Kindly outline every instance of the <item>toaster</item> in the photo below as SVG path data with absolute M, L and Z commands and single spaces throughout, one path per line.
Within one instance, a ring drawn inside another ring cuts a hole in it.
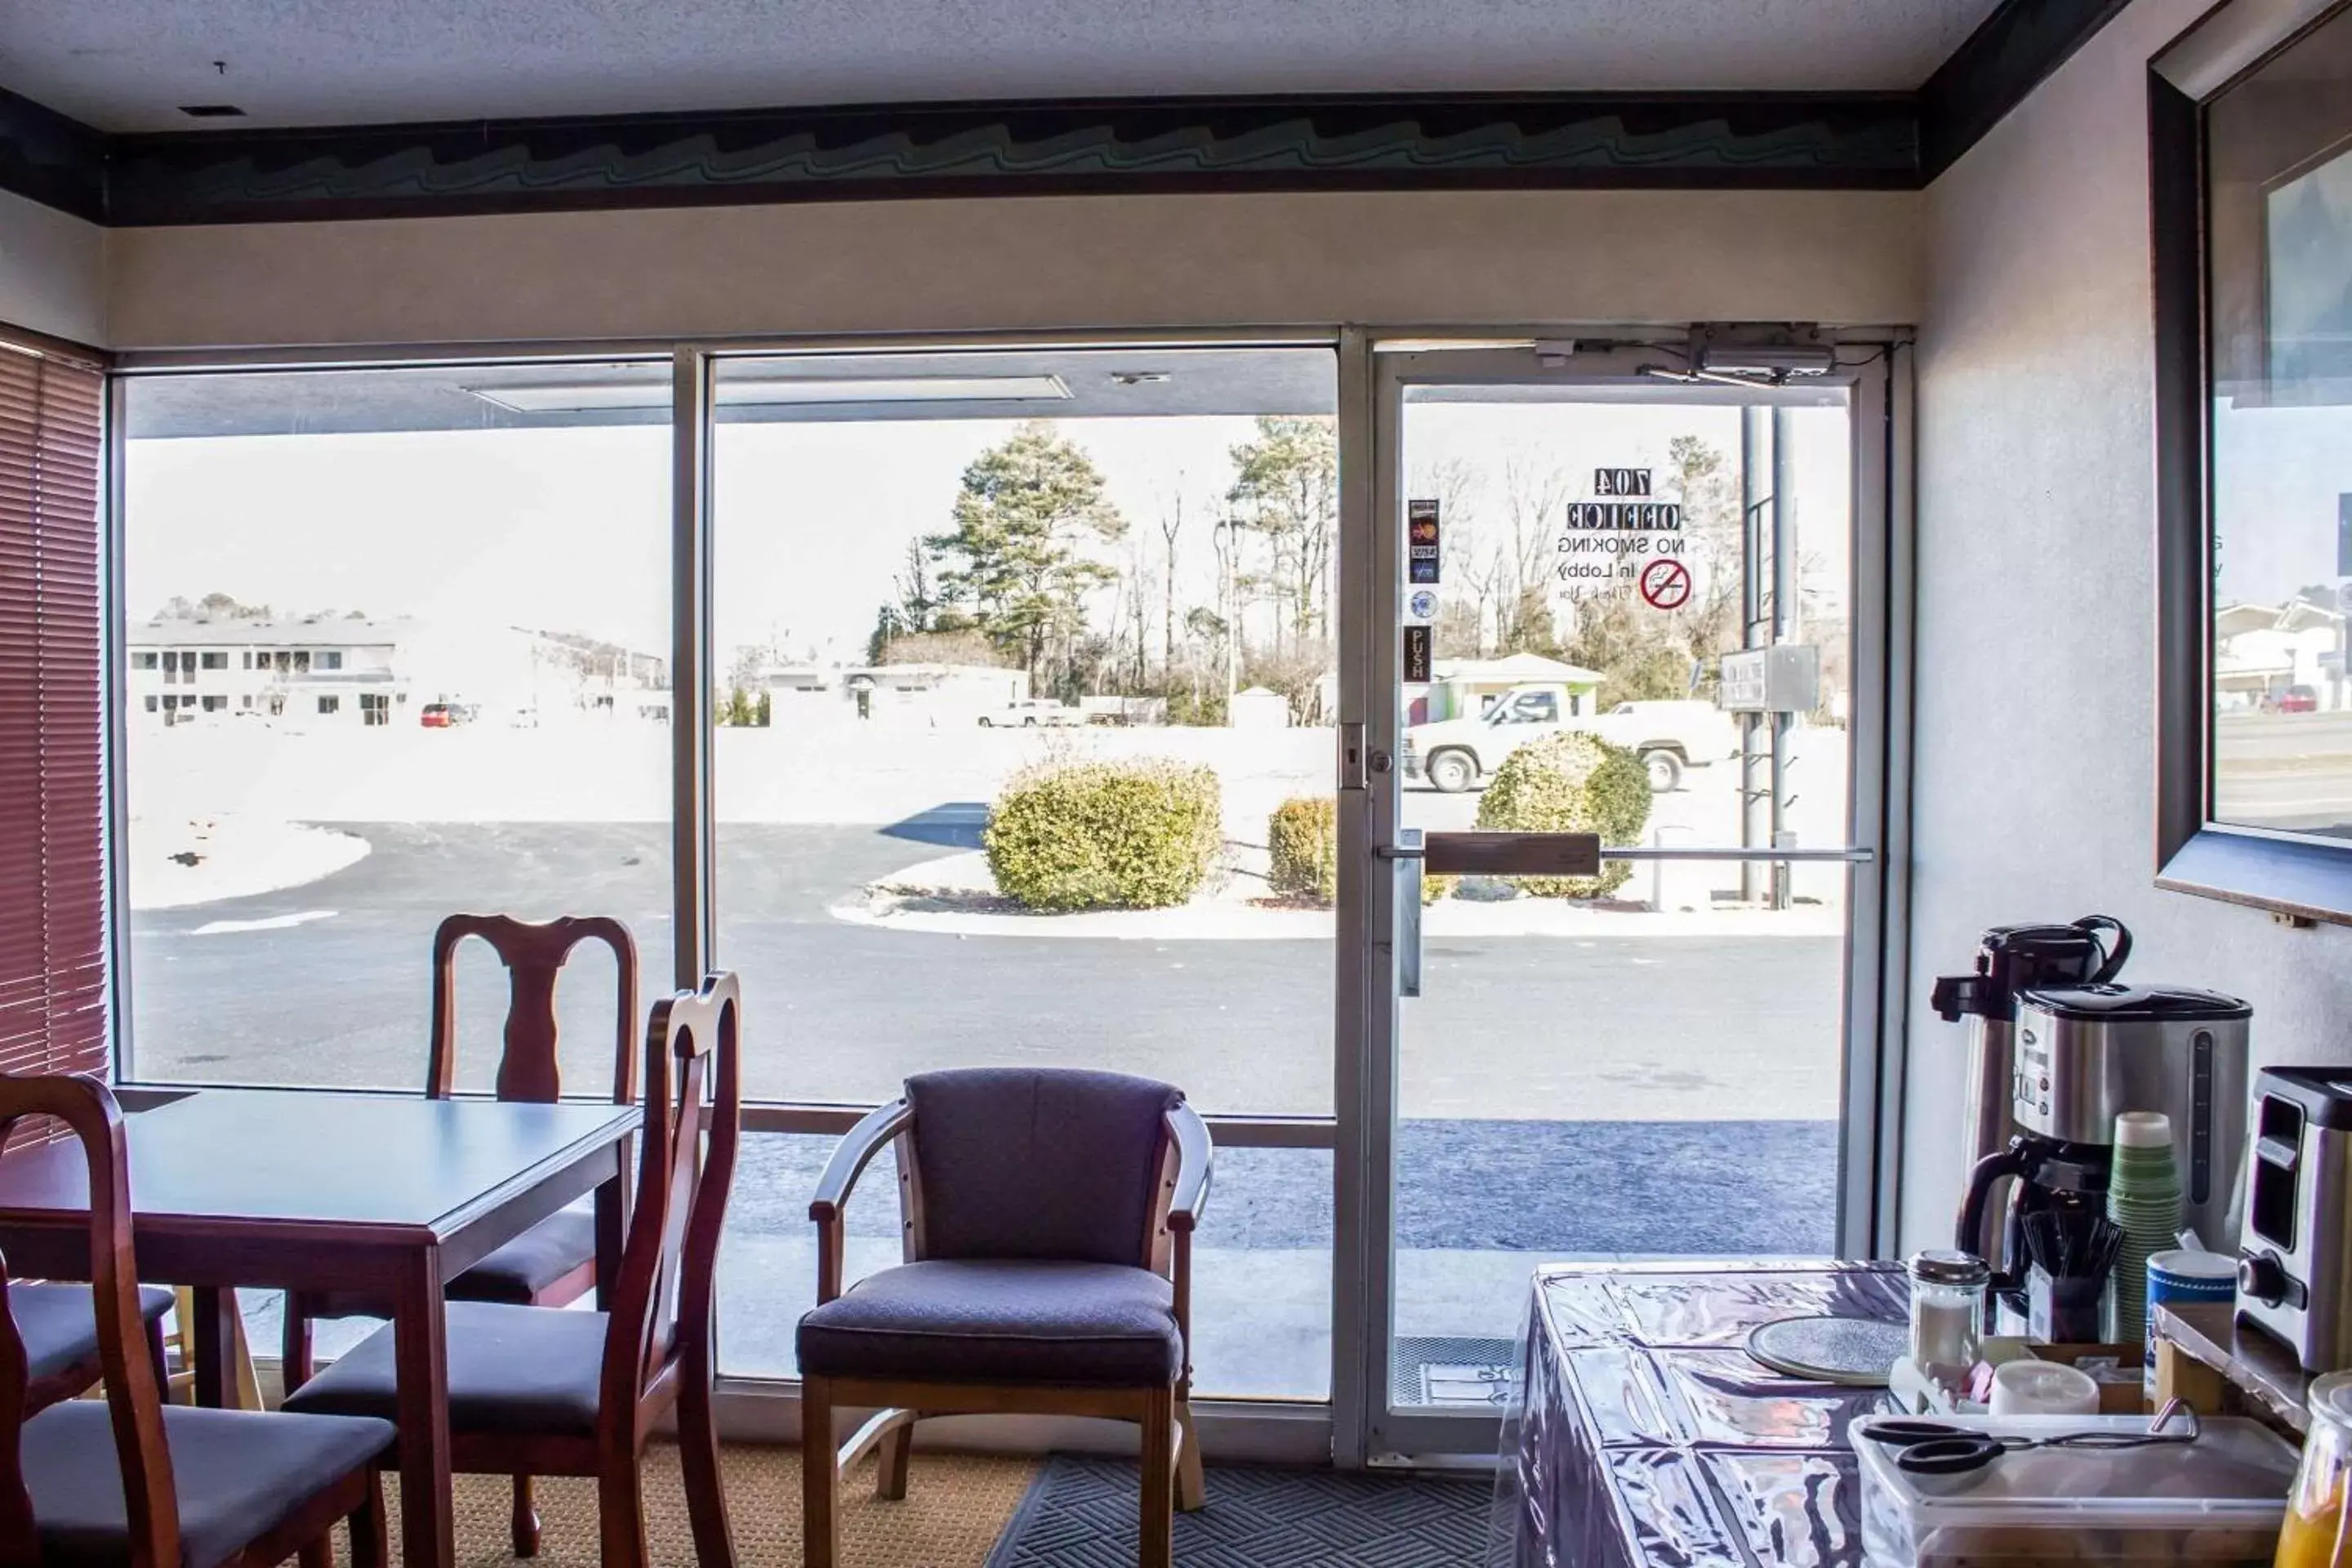
M 2254 1084 L 2252 1133 L 2242 1226 L 2237 1317 L 2286 1345 L 2307 1371 L 2318 1373 L 2352 1367 L 2352 1068 L 2273 1068 L 2261 1070 Z

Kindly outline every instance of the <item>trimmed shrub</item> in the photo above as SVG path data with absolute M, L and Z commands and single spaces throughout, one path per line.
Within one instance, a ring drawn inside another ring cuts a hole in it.
M 1311 896 L 1319 903 L 1329 904 L 1336 899 L 1337 858 L 1336 801 L 1329 797 L 1292 797 L 1284 801 L 1270 816 L 1267 832 L 1270 853 L 1269 886 L 1276 893 Z
M 1220 787 L 1213 771 L 1166 760 L 1047 763 L 1014 775 L 992 804 L 982 842 L 998 890 L 1034 910 L 1060 912 L 1105 908 L 1145 909 L 1181 905 L 1198 891 L 1216 864 L 1222 843 Z
M 1636 843 L 1647 822 L 1654 798 L 1645 769 L 1633 752 L 1585 732 L 1567 731 L 1519 747 L 1504 761 L 1481 799 L 1476 820 L 1480 829 L 1597 833 L 1605 845 Z M 1612 893 L 1632 877 L 1630 862 L 1605 862 L 1598 878 L 1517 878 L 1513 880 L 1526 892 L 1536 897 L 1601 898 Z
M 1338 851 L 1335 800 L 1329 797 L 1290 797 L 1269 818 L 1268 831 L 1270 856 L 1269 886 L 1276 893 L 1311 896 L 1319 904 L 1328 906 L 1336 900 Z M 1449 896 L 1459 883 L 1459 877 L 1430 875 L 1422 879 L 1422 900 L 1425 906 Z

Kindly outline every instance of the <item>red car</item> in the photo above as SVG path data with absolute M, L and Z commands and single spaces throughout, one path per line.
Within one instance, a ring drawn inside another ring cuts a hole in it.
M 2293 713 L 2315 712 L 2318 709 L 2317 694 L 2314 687 L 2304 684 L 2290 685 L 2277 701 L 2277 711 Z

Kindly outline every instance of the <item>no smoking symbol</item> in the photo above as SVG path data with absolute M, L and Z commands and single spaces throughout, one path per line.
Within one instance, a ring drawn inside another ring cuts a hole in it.
M 1670 611 L 1683 606 L 1691 597 L 1692 583 L 1690 572 L 1683 563 L 1674 560 L 1657 560 L 1644 566 L 1638 579 L 1638 589 L 1644 601 L 1654 608 Z

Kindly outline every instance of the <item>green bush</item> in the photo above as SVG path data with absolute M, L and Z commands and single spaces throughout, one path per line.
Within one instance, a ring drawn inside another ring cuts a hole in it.
M 1270 853 L 1269 886 L 1276 893 L 1311 896 L 1319 903 L 1329 904 L 1336 899 L 1338 849 L 1335 800 L 1329 797 L 1294 797 L 1285 800 L 1270 816 L 1267 832 Z
M 1571 730 L 1521 746 L 1504 761 L 1481 799 L 1476 820 L 1480 829 L 1597 833 L 1606 846 L 1638 842 L 1654 802 L 1646 770 L 1633 752 Z M 1630 862 L 1605 862 L 1598 878 L 1515 878 L 1522 890 L 1538 897 L 1597 898 L 1612 894 L 1632 877 Z
M 1270 854 L 1269 885 L 1276 893 L 1311 896 L 1318 904 L 1328 905 L 1336 900 L 1338 854 L 1336 803 L 1331 797 L 1292 797 L 1283 802 L 1269 819 L 1268 837 Z M 1449 896 L 1460 881 L 1458 876 L 1424 876 L 1422 884 L 1423 903 L 1429 904 Z
M 1013 776 L 992 805 L 982 844 L 998 889 L 1030 909 L 1044 911 L 1181 906 L 1199 890 L 1217 861 L 1222 844 L 1220 784 L 1213 770 L 1167 761 L 1140 760 L 1114 763 L 1049 763 Z

